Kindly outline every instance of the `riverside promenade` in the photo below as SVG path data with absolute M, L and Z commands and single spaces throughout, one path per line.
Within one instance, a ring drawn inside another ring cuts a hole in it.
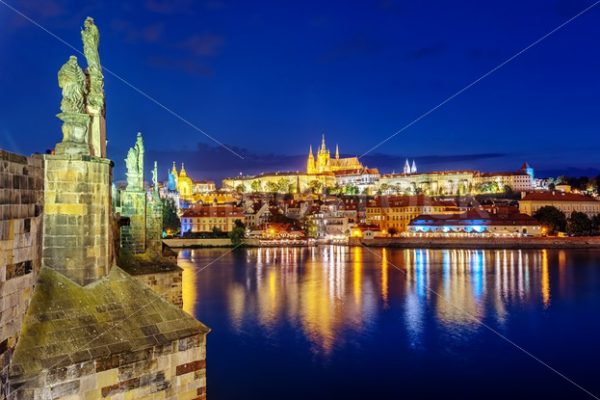
M 496 237 L 490 238 L 472 238 L 474 237 L 448 238 L 425 237 L 413 238 L 400 237 L 394 238 L 378 238 L 367 240 L 351 240 L 351 245 L 361 245 L 369 247 L 414 248 L 430 248 L 443 249 L 447 248 L 460 249 L 548 249 L 552 248 L 559 249 L 600 249 L 600 236 L 592 237 L 537 237 L 503 238 Z

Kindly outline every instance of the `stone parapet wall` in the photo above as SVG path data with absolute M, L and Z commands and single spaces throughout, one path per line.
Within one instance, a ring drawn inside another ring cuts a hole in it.
M 18 339 L 23 320 L 41 264 L 42 205 L 43 201 L 43 165 L 41 156 L 26 157 L 0 150 L 0 398 L 4 398 L 7 392 L 7 380 L 9 363 Z
M 146 245 L 146 205 L 147 201 L 145 191 L 135 191 L 123 190 L 120 195 L 121 205 L 121 216 L 128 217 L 130 221 L 129 225 L 121 227 L 121 246 L 126 249 L 135 253 L 141 253 L 145 251 Z
M 167 345 L 160 345 L 137 352 L 127 352 L 63 367 L 46 370 L 34 380 L 21 382 L 11 398 L 26 399 L 126 399 L 206 400 L 206 370 L 205 333 L 173 341 Z
M 47 155 L 43 158 L 45 163 L 44 212 L 43 265 L 55 269 L 79 284 L 84 285 L 92 282 L 106 275 L 112 262 L 111 217 L 111 161 L 104 159 L 86 156 Z
M 172 271 L 137 274 L 133 275 L 136 279 L 150 287 L 152 290 L 171 303 L 181 308 L 183 307 L 182 286 L 182 269 L 178 267 Z
M 163 225 L 162 206 L 160 197 L 156 196 L 147 202 L 146 215 L 146 250 L 156 254 L 162 254 L 162 233 Z

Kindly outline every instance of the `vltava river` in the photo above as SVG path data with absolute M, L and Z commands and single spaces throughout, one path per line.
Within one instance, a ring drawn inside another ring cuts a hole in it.
M 210 400 L 269 399 L 488 399 L 492 398 L 569 399 L 590 399 L 594 398 L 549 368 L 557 371 L 595 395 L 600 396 L 600 251 L 513 251 L 368 249 L 359 247 L 330 246 L 313 248 L 210 249 L 181 250 L 178 263 L 183 267 L 184 308 L 211 328 L 207 348 L 208 396 Z

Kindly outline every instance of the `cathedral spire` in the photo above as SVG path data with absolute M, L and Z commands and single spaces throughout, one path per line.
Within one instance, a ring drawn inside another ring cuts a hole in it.
M 415 160 L 413 160 L 412 165 L 410 171 L 412 173 L 417 173 L 417 169 Z
M 339 159 L 339 148 L 337 144 L 336 145 L 336 149 L 335 158 L 338 159 Z
M 171 169 L 172 175 L 173 173 L 176 177 L 178 174 L 176 166 L 176 163 L 177 162 L 173 161 L 172 170 Z
M 324 152 L 326 151 L 325 134 L 323 132 L 322 136 L 321 151 Z
M 407 160 L 406 158 L 403 170 L 404 175 L 405 174 L 410 174 L 411 170 L 411 169 L 408 158 Z
M 309 153 L 307 161 L 307 174 L 314 174 L 316 171 L 315 160 L 312 149 L 312 145 L 310 145 L 309 149 Z
M 182 161 L 181 168 L 179 176 L 187 176 L 187 174 L 185 170 L 184 164 Z

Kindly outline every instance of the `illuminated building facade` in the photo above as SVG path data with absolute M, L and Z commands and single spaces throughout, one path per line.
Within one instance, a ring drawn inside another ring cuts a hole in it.
M 545 206 L 552 206 L 565 213 L 568 218 L 574 212 L 581 212 L 586 214 L 590 217 L 600 214 L 600 201 L 588 196 L 580 194 L 554 191 L 548 191 L 546 192 L 534 192 L 526 193 L 523 198 L 519 201 L 519 210 L 528 215 L 533 216 L 538 209 Z
M 244 215 L 242 209 L 232 205 L 198 205 L 184 211 L 181 217 L 181 233 L 184 234 L 187 232 L 212 232 L 215 228 L 225 232 L 231 232 L 235 226 L 235 221 L 239 220 L 244 223 Z
M 250 176 L 242 176 L 224 179 L 222 183 L 224 189 L 237 191 L 241 193 L 254 192 L 287 193 L 303 193 L 309 191 L 320 192 L 322 188 L 335 186 L 336 180 L 334 173 L 309 174 L 300 172 L 276 172 Z
M 370 225 L 377 225 L 385 234 L 391 229 L 395 229 L 398 233 L 406 231 L 410 221 L 422 214 L 449 214 L 456 213 L 460 211 L 454 202 L 448 201 L 440 201 L 433 198 L 422 195 L 414 196 L 379 196 L 368 202 L 366 209 L 366 223 Z
M 381 194 L 412 194 L 421 193 L 434 196 L 476 194 L 481 193 L 496 193 L 503 192 L 509 189 L 518 192 L 534 190 L 534 170 L 525 162 L 520 170 L 512 172 L 495 172 L 487 173 L 473 170 L 439 171 L 435 172 L 417 173 L 415 163 L 410 167 L 407 159 L 403 173 L 395 173 L 383 175 L 379 181 L 378 187 Z
M 538 221 L 528 215 L 516 212 L 501 215 L 492 213 L 478 209 L 464 213 L 454 214 L 445 214 L 421 215 L 412 220 L 408 227 L 408 231 L 411 235 L 422 236 L 431 236 L 444 237 L 472 235 L 479 236 L 542 236 L 542 227 Z

